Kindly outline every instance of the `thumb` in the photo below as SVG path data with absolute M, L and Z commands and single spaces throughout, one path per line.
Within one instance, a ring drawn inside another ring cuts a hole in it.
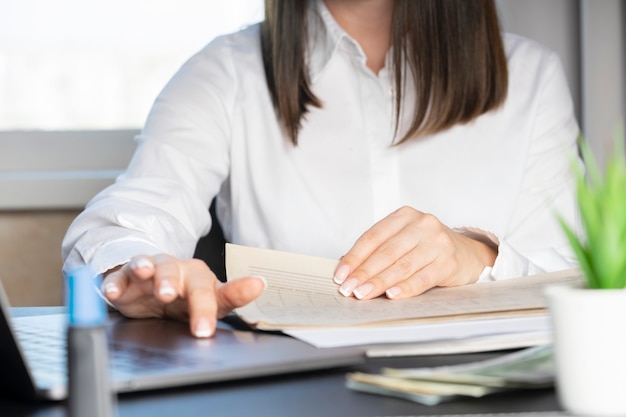
M 256 277 L 247 277 L 228 282 L 219 286 L 217 292 L 218 319 L 224 317 L 234 309 L 245 305 L 260 296 L 260 295 L 267 286 L 266 280 L 262 277 L 254 276 Z

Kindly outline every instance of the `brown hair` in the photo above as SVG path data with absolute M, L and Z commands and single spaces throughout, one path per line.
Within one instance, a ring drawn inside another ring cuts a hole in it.
M 410 138 L 436 133 L 447 129 L 458 123 L 466 123 L 483 114 L 500 106 L 506 98 L 508 82 L 507 64 L 499 26 L 497 11 L 493 0 L 396 0 L 392 33 L 392 70 L 396 92 L 395 99 L 396 131 L 397 131 L 403 97 L 402 89 L 406 75 L 404 70 L 407 66 L 417 91 L 412 123 L 397 144 Z M 262 54 L 268 88 L 277 113 L 291 141 L 296 144 L 302 121 L 310 106 L 321 107 L 322 103 L 311 90 L 306 58 L 308 44 L 307 33 L 307 13 L 309 0 L 265 0 L 265 17 L 261 31 Z

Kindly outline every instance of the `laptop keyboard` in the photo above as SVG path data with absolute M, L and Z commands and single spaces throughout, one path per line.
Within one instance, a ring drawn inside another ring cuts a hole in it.
M 15 333 L 35 379 L 48 382 L 59 381 L 59 376 L 66 382 L 67 374 L 67 344 L 64 329 L 37 327 L 22 323 L 14 323 Z M 169 351 L 129 345 L 115 342 L 109 345 L 110 367 L 117 372 L 132 374 L 141 369 L 142 373 L 152 370 L 156 373 L 169 367 L 186 368 L 193 368 L 198 365 L 199 361 L 186 356 L 173 354 Z M 207 363 L 206 359 L 201 362 Z
M 34 378 L 38 380 L 51 382 L 66 378 L 67 371 L 66 360 L 66 342 L 64 338 L 59 337 L 59 329 L 45 329 L 32 327 L 24 324 L 14 324 L 14 330 L 23 353 L 26 358 Z

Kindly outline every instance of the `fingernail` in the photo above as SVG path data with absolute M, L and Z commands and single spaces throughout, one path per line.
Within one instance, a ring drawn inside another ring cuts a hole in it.
M 196 337 L 201 338 L 207 338 L 211 336 L 212 332 L 211 326 L 209 320 L 205 318 L 200 318 L 197 323 L 196 326 L 195 331 L 194 333 Z
M 386 290 L 386 296 L 391 299 L 392 299 L 400 295 L 402 291 L 400 287 L 393 287 Z
M 172 285 L 168 280 L 165 279 L 160 281 L 159 288 L 159 295 L 162 296 L 167 296 L 167 297 L 176 295 L 176 291 Z
M 344 282 L 339 289 L 339 291 L 343 296 L 347 297 L 351 296 L 354 290 L 358 285 L 359 283 L 357 279 L 355 278 L 351 278 Z
M 348 265 L 343 265 L 339 268 L 338 268 L 333 278 L 333 281 L 338 284 L 342 284 L 344 282 L 348 275 L 350 271 L 350 269 Z
M 262 281 L 264 286 L 264 289 L 268 287 L 268 285 L 267 280 L 262 276 L 258 276 L 256 275 L 251 277 L 258 279 Z
M 110 296 L 117 295 L 119 292 L 119 288 L 115 283 L 111 282 L 107 282 L 104 286 L 103 291 L 106 296 Z
M 366 283 L 354 289 L 354 294 L 357 299 L 361 299 L 365 297 L 370 294 L 373 290 L 374 289 L 374 285 L 370 283 Z
M 144 257 L 140 257 L 133 260 L 132 267 L 133 269 L 146 268 L 150 268 L 150 269 L 154 268 L 154 264 L 149 259 Z

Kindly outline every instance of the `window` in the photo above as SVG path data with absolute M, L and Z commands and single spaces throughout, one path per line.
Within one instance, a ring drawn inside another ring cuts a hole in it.
M 218 35 L 233 32 L 263 19 L 263 0 L 107 0 L 10 0 L 3 2 L 0 25 L 0 210 L 81 208 L 93 195 L 113 181 L 125 167 L 134 149 L 133 137 L 143 124 L 155 98 L 168 80 L 188 58 Z
M 14 0 L 4 2 L 0 20 L 0 130 L 97 130 L 137 128 L 142 125 L 157 94 L 182 63 L 216 36 L 240 29 L 263 19 L 263 0 L 230 0 L 226 1 L 196 0 L 111 0 L 107 1 L 83 0 Z

